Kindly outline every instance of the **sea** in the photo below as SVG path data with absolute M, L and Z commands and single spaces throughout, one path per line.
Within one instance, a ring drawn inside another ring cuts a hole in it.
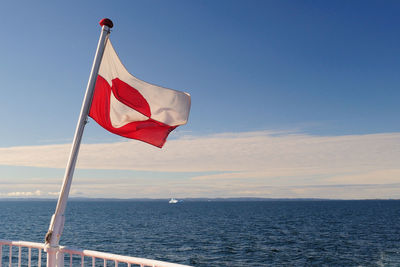
M 330 200 L 274 200 L 252 201 L 216 201 L 212 200 L 192 201 L 182 201 L 176 204 L 168 204 L 168 200 L 71 200 L 68 204 L 64 231 L 60 243 L 62 245 L 184 264 L 195 266 L 359 266 L 400 266 L 400 200 L 362 200 L 358 201 Z M 2 200 L 0 204 L 0 239 L 42 242 L 47 231 L 50 219 L 55 210 L 56 202 L 52 200 L 41 201 L 21 200 Z M 3 265 L 9 262 L 7 248 L 3 248 Z

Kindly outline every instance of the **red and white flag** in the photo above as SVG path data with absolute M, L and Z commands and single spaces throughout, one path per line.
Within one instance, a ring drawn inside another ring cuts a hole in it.
M 159 147 L 163 146 L 169 133 L 177 127 L 187 122 L 190 109 L 190 95 L 187 93 L 165 88 L 142 81 L 136 78 L 128 72 L 119 59 L 109 39 L 106 44 L 97 79 L 89 116 L 91 117 L 104 128 L 113 133 L 129 138 L 140 140 Z

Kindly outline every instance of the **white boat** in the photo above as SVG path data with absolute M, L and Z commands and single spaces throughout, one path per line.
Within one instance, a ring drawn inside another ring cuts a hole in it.
M 50 267 L 79 266 L 112 266 L 110 265 L 119 266 L 119 263 L 127 264 L 123 266 L 132 266 L 132 265 L 144 267 L 150 266 L 155 267 L 190 267 L 190 266 L 154 260 L 114 254 L 96 251 L 86 250 L 63 246 L 59 245 L 59 241 L 64 225 L 64 213 L 68 196 L 81 138 L 83 133 L 83 128 L 86 123 L 90 105 L 89 100 L 92 98 L 87 96 L 90 87 L 92 95 L 101 59 L 108 36 L 113 25 L 111 21 L 107 19 L 103 19 L 100 23 L 102 30 L 91 74 L 89 80 L 88 87 L 74 139 L 72 148 L 61 192 L 57 204 L 56 211 L 51 220 L 49 230 L 45 238 L 45 243 L 39 243 L 24 241 L 0 240 L 0 267 L 3 266 L 3 260 L 7 260 L 10 267 L 13 266 L 40 266 L 46 261 L 45 266 Z M 177 203 L 177 200 L 171 199 L 170 203 Z M 80 261 L 78 265 L 76 261 Z
M 173 198 L 172 197 L 169 201 L 169 204 L 174 204 L 178 203 L 178 200 L 177 200 Z

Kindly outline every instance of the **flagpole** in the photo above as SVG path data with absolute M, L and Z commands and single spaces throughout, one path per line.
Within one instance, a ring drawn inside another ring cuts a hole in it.
M 65 173 L 63 182 L 57 204 L 55 212 L 52 217 L 50 222 L 49 229 L 46 235 L 45 239 L 47 255 L 47 267 L 59 266 L 63 266 L 63 260 L 56 258 L 59 245 L 59 241 L 63 231 L 65 218 L 64 215 L 74 172 L 80 145 L 85 125 L 87 122 L 87 118 L 89 113 L 95 85 L 101 61 L 109 34 L 113 24 L 111 20 L 105 18 L 101 20 L 99 24 L 103 27 L 100 36 L 88 83 L 80 114 L 75 133 L 70 154 Z

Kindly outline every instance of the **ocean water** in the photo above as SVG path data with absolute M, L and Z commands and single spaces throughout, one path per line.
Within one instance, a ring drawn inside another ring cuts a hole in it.
M 187 201 L 172 205 L 164 201 L 72 201 L 68 204 L 64 231 L 60 244 L 82 248 L 198 266 L 400 266 L 400 201 L 372 201 L 237 201 L 220 202 L 216 201 L 203 202 Z M 47 231 L 50 218 L 55 209 L 56 201 L 0 201 L 0 239 L 21 240 L 42 242 Z M 8 255 L 3 254 L 3 264 L 8 263 Z

